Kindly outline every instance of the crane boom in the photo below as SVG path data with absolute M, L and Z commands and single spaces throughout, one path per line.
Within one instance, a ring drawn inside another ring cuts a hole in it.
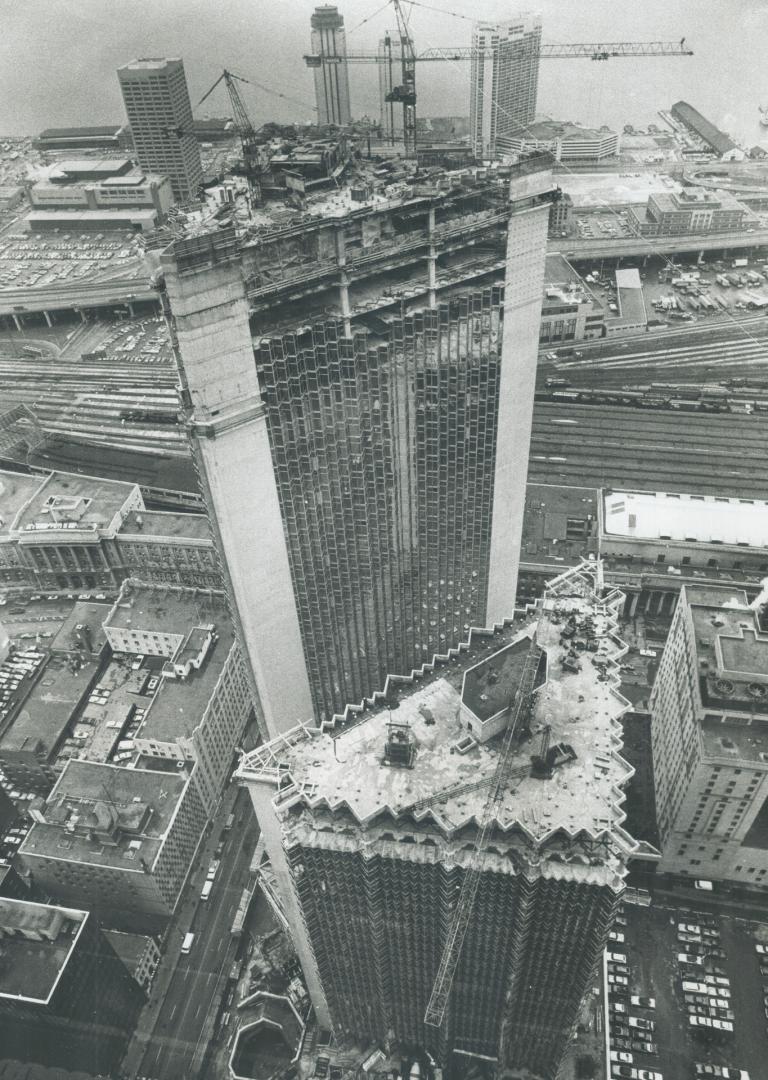
M 248 83 L 248 80 L 225 69 L 198 103 L 198 107 L 208 98 L 223 80 L 227 89 L 233 114 L 233 120 L 242 146 L 244 169 L 252 192 L 256 199 L 260 197 L 260 166 L 258 137 L 243 103 L 236 82 Z
M 481 864 L 485 847 L 495 825 L 506 791 L 506 786 L 511 774 L 510 765 L 513 759 L 516 738 L 522 717 L 529 710 L 541 651 L 533 636 L 519 684 L 509 707 L 511 715 L 504 736 L 488 797 L 480 817 L 480 829 L 468 865 L 465 870 L 459 895 L 438 971 L 425 1014 L 425 1023 L 437 1027 L 442 1024 L 455 973 L 458 965 L 482 874 Z
M 693 50 L 686 46 L 684 37 L 680 42 L 667 41 L 651 42 L 625 42 L 542 44 L 538 49 L 531 45 L 521 43 L 505 45 L 505 51 L 514 48 L 527 55 L 537 54 L 540 59 L 581 59 L 604 60 L 613 58 L 662 56 L 667 57 L 694 55 Z M 452 46 L 430 48 L 412 58 L 414 63 L 438 61 L 464 61 L 476 58 L 492 58 L 498 51 L 491 47 Z M 337 64 L 344 62 L 363 63 L 386 63 L 387 57 L 377 52 L 360 52 L 352 54 L 339 55 L 305 54 L 304 59 L 308 67 Z

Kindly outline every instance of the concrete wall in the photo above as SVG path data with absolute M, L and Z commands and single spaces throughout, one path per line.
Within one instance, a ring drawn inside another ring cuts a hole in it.
M 512 615 L 515 604 L 534 398 L 544 280 L 549 208 L 548 202 L 513 211 L 509 224 L 506 262 L 501 381 L 499 395 L 499 413 L 486 622 L 489 626 Z
M 180 275 L 166 262 L 166 287 L 171 310 L 171 329 L 182 379 L 189 396 L 186 412 L 192 444 L 214 534 L 227 571 L 231 607 L 253 675 L 258 717 L 263 711 L 263 733 L 271 737 L 312 716 L 312 707 L 264 413 L 261 402 L 250 331 L 245 287 L 238 258 Z

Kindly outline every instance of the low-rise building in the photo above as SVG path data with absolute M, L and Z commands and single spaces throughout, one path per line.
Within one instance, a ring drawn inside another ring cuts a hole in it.
M 714 191 L 694 186 L 684 188 L 679 192 L 658 192 L 650 194 L 646 207 L 628 206 L 628 220 L 630 229 L 648 237 L 735 231 L 745 228 L 753 216 L 748 208 L 728 192 L 720 190 Z
M 768 623 L 766 619 L 767 589 L 750 605 L 744 589 L 706 584 L 683 586 L 650 699 L 651 727 L 657 818 L 663 856 L 659 870 L 698 878 L 722 879 L 750 886 L 768 886 Z
M 222 580 L 220 566 L 205 515 L 146 511 L 138 485 L 55 471 L 44 478 L 0 470 L 0 586 L 28 586 L 42 591 L 96 589 L 114 591 L 126 577 L 139 576 L 145 581 L 205 588 L 220 588 Z
M 95 912 L 103 925 L 132 932 L 157 933 L 174 913 L 203 836 L 208 819 L 197 789 L 184 762 L 170 764 L 170 769 L 140 767 L 126 768 L 75 760 L 69 761 L 46 801 L 29 804 L 34 824 L 19 849 L 19 863 L 34 884 L 62 903 L 82 905 Z
M 624 268 L 615 270 L 616 289 L 615 312 L 605 317 L 605 333 L 610 336 L 620 333 L 631 333 L 645 330 L 648 322 L 647 314 L 639 271 L 635 268 Z
M 122 209 L 154 210 L 158 220 L 162 220 L 173 203 L 172 189 L 167 177 L 147 174 L 135 168 L 130 160 L 110 159 L 98 160 L 87 159 L 60 162 L 49 170 L 45 178 L 32 185 L 29 191 L 29 198 L 33 211 L 111 211 Z M 32 222 L 38 219 L 34 214 L 28 219 Z
M 39 150 L 54 151 L 64 151 L 84 149 L 104 149 L 115 150 L 124 149 L 132 144 L 127 124 L 110 124 L 80 127 L 46 128 L 33 141 L 33 146 Z
M 600 303 L 565 257 L 557 252 L 546 256 L 544 288 L 539 339 L 542 345 L 602 337 L 605 321 L 605 311 Z
M 141 709 L 141 720 L 132 736 L 135 749 L 148 763 L 156 760 L 165 765 L 184 760 L 194 766 L 193 778 L 207 813 L 214 810 L 229 775 L 236 746 L 241 741 L 253 708 L 243 656 L 236 642 L 223 593 L 171 588 L 157 588 L 128 580 L 103 628 L 114 651 L 147 658 L 154 685 Z
M 0 1049 L 3 1057 L 27 1063 L 34 1062 L 60 1070 L 78 1070 L 90 1074 L 114 1074 L 118 1069 L 145 998 L 96 924 L 94 916 L 85 910 L 2 897 L 0 903 Z
M 551 202 L 549 217 L 548 233 L 550 237 L 563 237 L 568 235 L 572 229 L 573 219 L 573 200 L 569 194 L 561 191 L 558 197 Z
M 602 162 L 619 154 L 620 136 L 605 125 L 598 129 L 591 129 L 571 122 L 544 119 L 496 136 L 497 149 L 500 155 L 524 155 L 532 153 L 549 153 L 558 162 L 573 164 Z

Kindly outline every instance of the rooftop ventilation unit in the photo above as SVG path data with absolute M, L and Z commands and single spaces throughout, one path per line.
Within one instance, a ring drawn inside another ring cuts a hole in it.
M 733 694 L 734 690 L 734 686 L 733 682 L 727 679 L 719 679 L 715 681 L 714 686 L 716 693 L 722 696 L 729 696 Z

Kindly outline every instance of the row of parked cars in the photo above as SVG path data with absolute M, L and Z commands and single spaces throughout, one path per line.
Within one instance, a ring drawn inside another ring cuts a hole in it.
M 680 972 L 682 996 L 688 1017 L 689 1027 L 694 1035 L 719 1040 L 733 1036 L 735 1015 L 732 1010 L 730 983 L 722 964 L 727 956 L 722 948 L 717 921 L 713 916 L 700 913 L 689 913 L 687 922 L 677 921 L 676 928 L 678 947 L 677 960 Z
M 609 945 L 606 955 L 609 1034 L 609 1049 L 611 1068 L 611 1077 L 629 1080 L 663 1080 L 662 1073 L 639 1062 L 637 1058 L 652 1057 L 658 1055 L 658 1046 L 654 1040 L 655 1024 L 652 1014 L 656 1007 L 656 998 L 633 992 L 627 953 L 625 933 L 627 923 L 622 909 L 617 917 L 615 926 L 609 936 Z

